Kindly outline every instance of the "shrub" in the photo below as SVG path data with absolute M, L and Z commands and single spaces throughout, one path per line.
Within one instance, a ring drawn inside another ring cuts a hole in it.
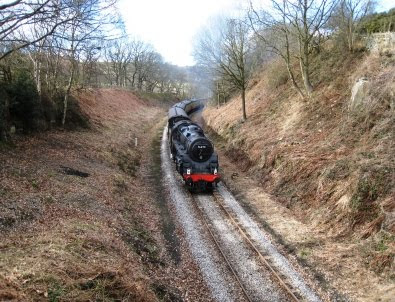
M 6 89 L 8 95 L 10 99 L 9 110 L 11 118 L 20 121 L 22 124 L 24 132 L 29 132 L 37 128 L 37 121 L 42 115 L 41 110 L 41 106 L 38 92 L 34 83 L 30 76 L 27 72 L 21 72 L 15 76 L 15 80 L 8 85 Z
M 75 97 L 71 96 L 69 98 L 69 102 L 66 120 L 66 127 L 69 129 L 81 128 L 85 128 L 86 129 L 90 127 L 89 117 L 81 110 L 78 100 Z M 61 107 L 57 109 L 58 114 L 58 118 L 59 124 L 61 120 L 63 115 L 63 97 L 62 97 L 60 102 L 58 102 L 58 106 Z
M 360 24 L 358 27 L 358 32 L 365 34 L 369 34 L 373 33 L 391 31 L 391 32 L 395 31 L 395 7 L 387 12 L 370 14 L 362 19 Z
M 277 61 L 269 65 L 266 72 L 267 77 L 267 81 L 269 88 L 273 88 L 274 89 L 287 83 L 287 82 L 289 78 L 288 72 L 285 66 L 281 62 Z
M 376 201 L 381 197 L 387 196 L 391 189 L 391 183 L 393 171 L 390 167 L 381 166 L 379 167 L 366 167 L 366 169 L 371 171 L 365 171 L 364 175 L 360 177 L 357 187 L 351 199 L 350 205 L 354 215 L 354 225 L 372 221 L 379 216 L 380 210 L 379 206 Z

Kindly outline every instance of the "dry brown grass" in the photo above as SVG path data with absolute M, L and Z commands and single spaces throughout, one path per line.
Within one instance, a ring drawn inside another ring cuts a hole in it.
M 360 198 L 366 199 L 370 192 L 364 193 L 358 179 L 367 173 L 366 168 L 373 164 L 370 170 L 376 170 L 365 177 L 385 179 L 376 181 L 389 181 L 391 176 L 391 145 L 389 141 L 393 128 L 392 118 L 393 112 L 392 106 L 394 89 L 394 65 L 374 56 L 363 57 L 362 55 L 343 57 L 343 61 L 334 59 L 328 61 L 325 53 L 316 59 L 321 62 L 315 70 L 317 89 L 311 100 L 302 102 L 290 87 L 284 84 L 281 88 L 274 89 L 267 78 L 271 78 L 270 66 L 262 75 L 262 80 L 256 84 L 252 90 L 248 92 L 247 109 L 250 116 L 249 120 L 243 124 L 239 122 L 240 106 L 238 98 L 234 98 L 231 102 L 219 109 L 211 109 L 205 112 L 206 123 L 228 142 L 229 155 L 247 153 L 247 161 L 255 163 L 251 168 L 252 173 L 260 174 L 265 185 L 288 203 L 292 200 L 302 199 L 310 204 L 312 213 L 315 206 L 319 207 L 327 202 L 334 203 L 347 194 L 353 196 L 348 203 Z M 367 109 L 357 114 L 346 111 L 353 79 L 362 75 L 369 78 L 371 82 Z M 382 199 L 389 193 L 388 188 L 376 183 L 371 186 L 378 186 L 378 193 Z M 377 215 L 371 215 L 350 224 L 370 223 Z M 343 214 L 348 216 L 351 203 Z
M 360 53 L 354 54 L 335 54 L 322 51 L 314 61 L 313 78 L 316 89 L 311 99 L 302 102 L 288 83 L 281 85 L 270 85 L 271 68 L 266 68 L 247 95 L 247 109 L 248 121 L 240 123 L 240 102 L 238 96 L 219 109 L 209 108 L 203 115 L 208 125 L 226 141 L 225 145 L 236 163 L 240 162 L 240 154 L 246 156 L 239 169 L 246 170 L 245 162 L 253 163 L 247 166 L 248 174 L 254 176 L 267 191 L 273 194 L 303 222 L 314 227 L 316 231 L 334 242 L 359 242 L 372 252 L 367 264 L 361 264 L 388 278 L 393 278 L 394 240 L 394 210 L 392 206 L 394 198 L 394 126 L 395 64 L 393 59 Z M 370 80 L 366 104 L 359 112 L 350 112 L 348 104 L 351 94 L 351 88 L 355 80 L 363 76 Z M 385 250 L 373 250 L 367 240 L 376 240 L 383 234 L 391 234 L 385 241 Z
M 146 301 L 152 301 L 154 296 L 148 287 L 148 283 L 135 257 L 114 231 L 107 226 L 94 221 L 75 219 L 59 221 L 51 229 L 23 238 L 23 242 L 16 244 L 10 240 L 3 240 L 1 248 L 1 267 L 3 278 L 14 285 L 14 294 L 21 296 L 24 301 L 38 301 L 47 298 L 51 301 L 89 301 L 94 300 L 108 301 L 113 300 Z M 4 295 L 11 289 L 2 288 Z
M 0 156 L 0 300 L 25 301 L 153 301 L 157 299 L 152 286 L 156 281 L 147 273 L 148 269 L 162 267 L 160 244 L 154 212 L 147 202 L 150 198 L 148 190 L 139 190 L 145 183 L 137 177 L 141 154 L 147 154 L 151 144 L 149 128 L 156 123 L 155 117 L 164 112 L 156 107 L 145 103 L 127 91 L 104 89 L 97 91 L 87 91 L 79 93 L 80 106 L 96 125 L 93 129 L 69 132 L 63 131 L 54 131 L 16 139 L 14 146 L 2 147 Z M 88 178 L 65 174 L 64 166 L 89 174 Z M 138 137 L 138 146 L 134 145 Z

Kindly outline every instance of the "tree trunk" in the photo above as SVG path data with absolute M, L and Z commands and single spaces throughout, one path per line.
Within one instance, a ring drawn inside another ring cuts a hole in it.
M 286 65 L 289 77 L 291 81 L 293 86 L 297 91 L 301 98 L 304 99 L 305 96 L 304 95 L 301 89 L 297 83 L 293 72 L 291 68 L 290 63 L 289 61 L 286 61 Z
M 138 76 L 137 84 L 137 88 L 140 92 L 142 90 L 143 84 L 143 78 L 142 80 L 141 76 Z
M 283 20 L 283 24 L 285 25 L 285 29 L 283 31 L 284 34 L 286 51 L 284 55 L 281 56 L 285 61 L 289 77 L 291 81 L 293 86 L 301 97 L 303 99 L 305 97 L 301 89 L 297 83 L 293 72 L 291 67 L 289 39 L 288 34 L 288 30 L 286 27 L 286 20 L 284 15 Z M 285 1 L 284 4 L 282 5 L 285 5 Z
M 37 58 L 34 63 L 34 68 L 35 76 L 37 91 L 40 97 L 40 102 L 41 100 L 42 87 L 41 74 L 41 63 L 39 59 L 40 58 Z
M 354 51 L 354 32 L 352 22 L 352 20 L 351 20 L 347 30 L 348 30 L 348 41 L 349 51 L 352 52 Z
M 132 75 L 131 85 L 133 89 L 134 87 L 135 89 L 135 84 L 136 72 L 134 71 Z
M 50 90 L 50 99 L 53 100 L 56 93 L 57 87 L 58 74 L 59 74 L 60 53 L 58 53 L 56 57 L 56 59 L 54 67 L 53 81 Z
M 243 117 L 243 121 L 246 121 L 247 120 L 246 109 L 246 98 L 245 96 L 246 90 L 243 86 L 242 91 L 242 107 Z
M 0 136 L 0 141 L 7 141 L 10 126 L 9 121 L 9 103 L 8 96 L 2 91 L 0 91 Z M 2 105 L 1 103 L 2 101 L 3 103 Z
M 220 93 L 219 88 L 219 84 L 217 81 L 217 108 L 221 107 L 220 106 Z
M 304 55 L 304 56 L 305 57 L 300 59 L 300 63 L 301 71 L 303 79 L 305 89 L 308 95 L 312 95 L 311 94 L 313 90 L 313 87 L 310 80 L 309 67 L 309 63 L 308 56 Z
M 63 110 L 62 127 L 66 126 L 65 125 L 66 119 L 68 107 L 68 102 L 71 89 L 74 76 L 75 68 L 75 64 L 76 63 L 72 62 L 72 67 L 70 76 L 64 99 Z
M 29 56 L 33 64 L 33 76 L 36 87 L 39 96 L 39 100 L 41 104 L 42 85 L 41 74 L 41 68 L 42 64 L 41 59 L 41 49 L 40 51 L 33 53 L 34 54 L 29 53 Z
M 304 84 L 305 89 L 308 95 L 310 96 L 313 89 L 310 79 L 309 68 L 309 58 L 310 54 L 309 49 L 312 37 L 310 35 L 308 23 L 308 12 L 309 8 L 308 1 L 304 0 L 303 5 L 303 13 L 302 17 L 303 27 L 303 34 L 299 36 L 300 63 L 301 72 Z

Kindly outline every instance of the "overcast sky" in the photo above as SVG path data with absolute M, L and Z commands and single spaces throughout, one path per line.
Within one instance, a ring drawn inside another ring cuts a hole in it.
M 243 5 L 248 4 L 249 0 L 120 0 L 119 7 L 124 19 L 128 34 L 137 37 L 146 42 L 151 43 L 154 47 L 164 58 L 166 62 L 182 66 L 194 64 L 192 53 L 193 38 L 201 26 L 205 24 L 210 17 L 219 14 L 231 14 Z M 379 11 L 387 10 L 394 6 L 393 0 L 378 0 Z M 256 0 L 253 2 L 265 2 L 266 0 Z

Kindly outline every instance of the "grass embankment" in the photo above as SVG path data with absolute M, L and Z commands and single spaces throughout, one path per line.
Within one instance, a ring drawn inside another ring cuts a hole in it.
M 257 184 L 272 196 L 301 222 L 310 228 L 316 243 L 310 241 L 305 247 L 301 242 L 289 240 L 299 255 L 330 267 L 334 279 L 343 274 L 338 283 L 365 279 L 375 283 L 372 290 L 362 290 L 356 295 L 360 298 L 369 291 L 377 291 L 375 298 L 394 292 L 395 223 L 393 217 L 395 208 L 394 183 L 394 125 L 395 65 L 393 57 L 362 53 L 348 54 L 338 54 L 324 49 L 314 58 L 312 78 L 316 89 L 310 99 L 301 100 L 287 79 L 286 71 L 280 62 L 272 62 L 265 66 L 261 74 L 254 79 L 247 95 L 247 113 L 249 117 L 245 123 L 241 123 L 241 102 L 238 96 L 219 108 L 211 107 L 204 112 L 206 123 L 221 138 L 217 143 L 228 157 L 233 159 L 239 170 L 254 178 Z M 368 81 L 361 100 L 356 104 L 350 104 L 351 90 L 356 81 L 364 76 Z M 349 287 L 357 292 L 364 282 Z M 238 177 L 236 172 L 229 180 Z M 372 280 L 366 277 L 372 273 Z M 263 199 L 260 206 L 265 207 Z
M 165 270 L 166 265 L 163 255 L 163 244 L 157 221 L 159 216 L 152 200 L 149 189 L 141 189 L 148 185 L 142 176 L 141 162 L 150 154 L 152 130 L 158 116 L 165 113 L 159 107 L 141 100 L 131 93 L 123 90 L 102 89 L 82 92 L 77 96 L 82 110 L 90 119 L 93 129 L 76 131 L 53 131 L 16 139 L 12 145 L 1 146 L 0 161 L 0 300 L 23 301 L 154 301 L 162 297 L 172 297 L 177 301 L 178 293 L 172 293 L 160 279 L 160 269 Z

